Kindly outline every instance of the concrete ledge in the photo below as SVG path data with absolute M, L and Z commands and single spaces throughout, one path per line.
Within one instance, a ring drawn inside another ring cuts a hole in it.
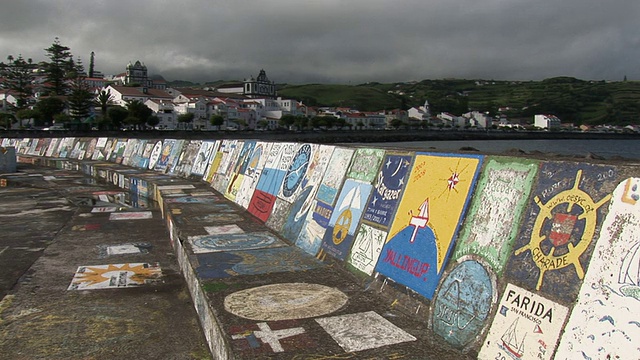
M 3 141 L 0 145 L 17 145 L 19 161 L 80 171 L 130 190 L 134 197 L 155 199 L 160 204 L 174 248 L 214 358 L 375 358 L 442 359 L 515 357 L 539 359 L 618 356 L 624 359 L 639 353 L 640 327 L 632 320 L 640 308 L 638 288 L 640 203 L 640 171 L 636 164 L 623 162 L 546 160 L 495 156 L 398 151 L 305 144 L 226 140 L 222 141 L 81 139 Z

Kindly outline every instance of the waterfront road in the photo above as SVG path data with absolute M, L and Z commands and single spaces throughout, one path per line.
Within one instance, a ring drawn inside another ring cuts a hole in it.
M 185 283 L 179 271 L 160 212 L 152 203 L 131 200 L 127 194 L 112 186 L 99 184 L 79 173 L 56 169 L 31 168 L 21 164 L 17 174 L 0 174 L 0 319 L 0 359 L 209 359 L 210 355 Z M 146 213 L 145 219 L 127 220 L 126 215 L 120 219 L 110 216 L 115 209 L 120 213 Z

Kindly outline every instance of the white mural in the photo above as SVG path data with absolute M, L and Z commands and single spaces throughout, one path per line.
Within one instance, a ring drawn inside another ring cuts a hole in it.
M 570 317 L 556 355 L 557 359 L 627 359 L 640 357 L 640 178 L 630 178 L 618 185 L 613 194 L 608 213 L 604 221 L 600 235 L 596 243 L 593 255 L 575 306 Z

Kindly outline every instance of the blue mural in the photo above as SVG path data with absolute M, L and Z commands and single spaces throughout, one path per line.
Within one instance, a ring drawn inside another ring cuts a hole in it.
M 196 271 L 199 276 L 203 278 L 225 278 L 233 276 L 246 275 L 252 275 L 281 272 L 302 271 L 322 267 L 322 263 L 295 247 L 279 247 L 279 248 L 239 251 L 209 253 L 196 255 L 199 266 L 197 267 Z
M 478 262 L 474 260 L 466 260 L 458 264 L 441 283 L 434 305 L 432 313 L 432 322 L 434 331 L 455 347 L 462 348 L 476 337 L 482 330 L 488 317 L 496 295 L 492 279 L 486 269 Z
M 412 157 L 408 155 L 388 155 L 384 158 L 382 168 L 374 182 L 374 189 L 372 197 L 366 209 L 363 220 L 373 223 L 388 227 L 400 200 L 401 194 L 405 184 L 406 178 L 411 168 L 411 161 Z
M 354 238 L 354 235 L 365 208 L 372 189 L 372 185 L 351 179 L 347 179 L 338 198 L 335 209 L 331 217 L 327 230 L 324 235 L 322 245 L 322 252 L 340 260 L 344 260 L 349 251 Z

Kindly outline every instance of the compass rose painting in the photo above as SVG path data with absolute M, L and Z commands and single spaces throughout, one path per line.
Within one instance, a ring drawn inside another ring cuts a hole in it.
M 448 257 L 454 243 L 456 233 L 464 214 L 482 162 L 483 156 L 469 155 L 463 156 L 457 155 L 422 153 L 416 153 L 414 163 L 401 201 L 376 267 L 376 271 L 385 276 L 412 289 L 427 298 L 431 299 L 441 276 Z

